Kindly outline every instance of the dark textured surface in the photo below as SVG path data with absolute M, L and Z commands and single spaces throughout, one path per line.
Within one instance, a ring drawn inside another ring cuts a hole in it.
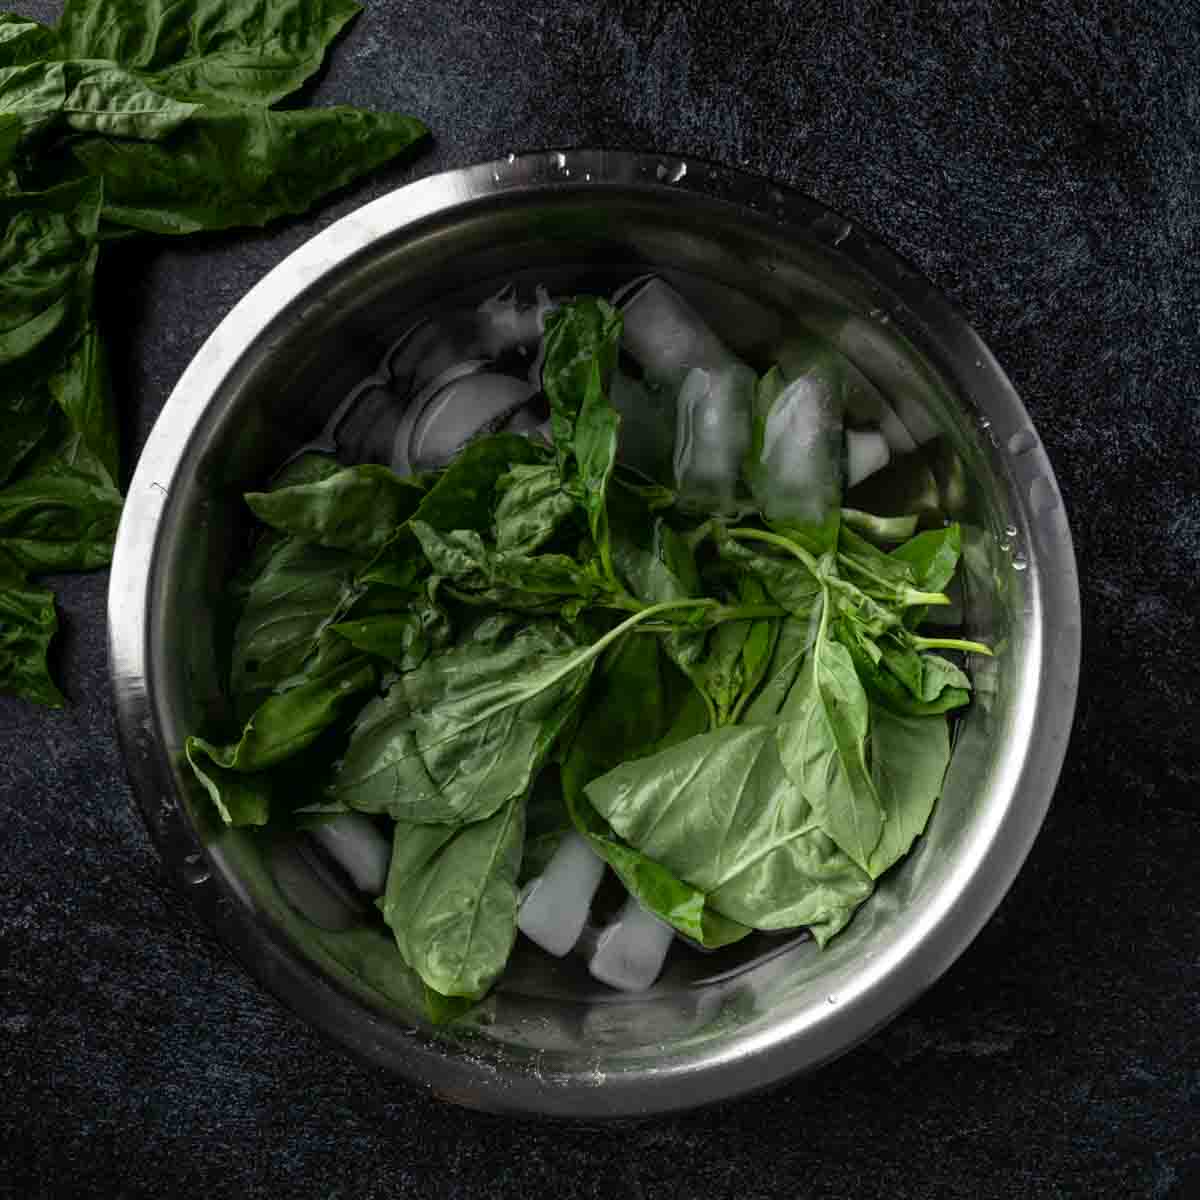
M 16 1196 L 246 1196 L 645 1197 L 1200 1196 L 1200 776 L 1194 668 L 1200 569 L 1200 18 L 1192 4 L 950 4 L 873 3 L 849 21 L 844 4 L 565 3 L 375 0 L 341 47 L 315 98 L 416 112 L 436 130 L 437 146 L 412 166 L 384 172 L 311 217 L 255 235 L 114 251 L 105 276 L 110 333 L 131 442 L 139 446 L 181 369 L 231 304 L 283 256 L 339 215 L 412 177 L 529 147 L 604 143 L 701 155 L 791 182 L 881 234 L 960 303 L 1017 383 L 1060 476 L 1075 531 L 1084 592 L 1085 660 L 1077 727 L 1053 811 L 1027 866 L 993 922 L 945 978 L 888 1030 L 820 1075 L 727 1108 L 614 1131 L 518 1124 L 450 1109 L 340 1058 L 234 969 L 166 880 L 133 809 L 115 742 L 103 639 L 106 575 L 61 581 L 60 673 L 72 707 L 50 714 L 0 699 L 0 1193 Z M 22 11 L 48 20 L 58 5 L 24 0 Z

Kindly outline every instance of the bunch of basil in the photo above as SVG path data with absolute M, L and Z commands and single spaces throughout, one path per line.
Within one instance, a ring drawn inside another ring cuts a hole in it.
M 93 569 L 109 562 L 121 506 L 117 428 L 93 297 L 98 256 L 105 241 L 138 233 L 179 234 L 251 225 L 303 211 L 324 195 L 408 148 L 427 132 L 415 118 L 350 109 L 282 110 L 274 106 L 316 72 L 331 41 L 360 8 L 349 0 L 67 0 L 59 25 L 53 29 L 13 14 L 0 13 L 0 689 L 52 706 L 63 703 L 46 667 L 46 650 L 57 626 L 53 594 L 29 577 L 52 571 Z
M 746 515 L 736 522 L 681 511 L 669 489 L 644 484 L 617 462 L 621 421 L 606 392 L 622 335 L 620 316 L 605 301 L 581 296 L 547 318 L 542 385 L 552 411 L 553 446 L 503 433 L 471 442 L 443 472 L 405 479 L 380 466 L 345 467 L 315 455 L 293 462 L 270 490 L 246 496 L 262 533 L 229 592 L 236 614 L 228 688 L 238 710 L 227 740 L 188 739 L 188 760 L 227 823 L 289 825 L 352 809 L 393 821 L 393 853 L 382 909 L 404 959 L 435 1000 L 480 998 L 503 970 L 514 943 L 520 884 L 540 871 L 566 830 L 579 829 L 643 905 L 702 946 L 723 946 L 755 930 L 808 927 L 820 943 L 835 935 L 926 825 L 950 756 L 947 713 L 969 702 L 970 679 L 937 649 L 987 653 L 976 643 L 915 632 L 927 605 L 940 604 L 960 557 L 957 525 L 913 535 L 917 520 L 833 514 L 833 540 L 815 554 L 811 531 Z M 888 552 L 853 527 L 907 541 Z

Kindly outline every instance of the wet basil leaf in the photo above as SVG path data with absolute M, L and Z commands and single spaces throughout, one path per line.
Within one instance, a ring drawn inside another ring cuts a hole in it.
M 517 886 L 524 835 L 524 797 L 514 797 L 487 818 L 461 827 L 397 823 L 383 907 L 384 917 L 393 932 L 402 957 L 437 994 L 450 997 L 481 998 L 505 967 L 516 936 Z

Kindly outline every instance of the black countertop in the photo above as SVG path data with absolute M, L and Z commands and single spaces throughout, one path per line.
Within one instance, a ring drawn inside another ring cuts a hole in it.
M 103 279 L 106 318 L 130 446 L 139 447 L 179 373 L 228 308 L 275 263 L 341 214 L 413 178 L 524 148 L 600 144 L 700 155 L 794 184 L 873 230 L 916 263 L 963 308 L 1017 384 L 1057 469 L 1076 536 L 1084 600 L 1084 669 L 1073 741 L 1046 827 L 1006 902 L 962 959 L 911 1010 L 864 1046 L 815 1076 L 724 1108 L 613 1130 L 541 1125 L 461 1112 L 342 1058 L 233 967 L 166 878 L 133 805 L 116 744 L 104 639 L 106 573 L 56 580 L 64 628 L 56 657 L 71 707 L 55 713 L 0 699 L 0 1193 L 16 1196 L 539 1196 L 617 1197 L 1200 1196 L 1200 760 L 1195 669 L 1200 601 L 1200 26 L 1193 6 L 1151 2 L 926 5 L 745 2 L 566 3 L 370 0 L 313 97 L 417 113 L 436 131 L 433 150 L 342 195 L 310 217 L 257 233 L 115 249 Z M 52 20 L 52 0 L 14 0 L 26 14 Z

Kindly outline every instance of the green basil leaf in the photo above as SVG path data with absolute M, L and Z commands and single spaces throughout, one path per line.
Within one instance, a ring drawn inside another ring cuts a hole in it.
M 919 691 L 910 690 L 899 676 L 909 670 L 908 664 L 898 656 L 894 645 L 881 650 L 854 621 L 838 620 L 833 626 L 835 636 L 850 654 L 857 674 L 872 702 L 873 708 L 877 706 L 901 716 L 920 716 L 944 713 L 967 704 L 971 698 L 967 688 L 948 681 L 931 701 L 921 699 L 924 691 L 923 682 L 918 684 Z
M 811 619 L 799 619 L 790 616 L 780 622 L 770 660 L 765 671 L 763 683 L 742 717 L 746 724 L 774 724 L 800 672 L 806 656 L 813 644 L 817 631 L 817 624 Z
M 856 906 L 872 892 L 871 880 L 826 835 L 804 796 L 784 771 L 773 730 L 764 727 L 732 726 L 702 734 L 654 756 L 619 766 L 586 786 L 586 798 L 626 842 L 705 894 L 714 910 L 743 925 L 765 930 L 808 926 L 822 944 L 845 925 Z
M 890 557 L 905 564 L 912 571 L 914 586 L 920 590 L 938 592 L 943 591 L 953 576 L 962 550 L 961 528 L 956 522 L 941 528 L 920 533 L 892 551 Z
M 838 548 L 838 563 L 845 573 L 869 590 L 871 585 L 877 585 L 890 592 L 895 589 L 914 586 L 915 578 L 911 565 L 901 557 L 882 551 L 851 528 L 844 526 L 839 529 Z
M 402 671 L 413 670 L 423 662 L 430 650 L 430 641 L 426 627 L 421 615 L 414 612 L 361 617 L 328 626 L 330 631 L 344 638 L 359 650 L 385 659 Z
M 434 991 L 444 996 L 478 999 L 490 988 L 505 966 L 515 941 L 518 899 L 517 886 L 524 834 L 524 797 L 515 797 L 488 817 L 459 828 L 437 825 L 397 824 L 383 907 L 384 917 L 393 932 L 402 957 Z
M 16 66 L 0 68 L 0 113 L 10 117 L 19 123 L 22 141 L 47 129 L 57 122 L 64 108 L 68 87 L 64 65 L 60 62 L 37 62 Z
M 57 31 L 14 13 L 0 13 L 0 68 L 32 64 L 59 57 L 61 48 Z
M 524 851 L 518 883 L 523 884 L 544 872 L 565 835 L 572 827 L 572 821 L 565 804 L 560 772 L 556 764 L 551 764 L 540 772 L 534 782 L 526 803 L 526 825 Z
M 348 610 L 359 591 L 355 576 L 361 561 L 345 553 L 287 538 L 270 549 L 260 574 L 250 583 L 234 638 L 230 684 L 235 695 L 243 695 L 276 688 L 300 672 L 315 648 L 319 632 Z
M 107 474 L 84 448 L 77 435 L 65 443 L 52 445 L 35 457 L 35 462 L 0 490 L 0 544 L 26 571 L 88 570 L 109 564 L 123 501 Z
M 337 800 L 365 812 L 385 812 L 401 822 L 461 823 L 486 819 L 514 797 L 524 796 L 559 733 L 580 700 L 590 672 L 591 659 L 548 621 L 512 628 L 512 624 L 487 623 L 491 637 L 477 631 L 451 649 L 430 656 L 420 667 L 394 681 L 387 694 L 361 712 L 333 786 Z
M 53 594 L 48 590 L 29 583 L 15 562 L 0 551 L 0 690 L 50 707 L 61 707 L 65 701 L 50 676 L 47 663 L 48 647 L 57 630 L 57 617 Z
M 400 956 L 391 932 L 369 923 L 337 931 L 324 930 L 306 921 L 303 936 L 380 994 L 410 1013 L 423 1016 L 434 1024 L 445 1024 L 461 1016 L 472 1007 L 472 1002 L 461 998 L 444 997 L 430 989 Z M 381 912 L 384 904 L 381 897 L 376 903 Z
M 838 642 L 817 638 L 783 707 L 776 733 L 781 757 L 788 775 L 805 795 L 820 826 L 862 870 L 869 870 L 871 855 L 880 840 L 884 815 L 866 764 L 866 741 L 869 724 L 869 705 L 848 650 Z
M 500 482 L 515 466 L 543 464 L 547 453 L 524 437 L 503 433 L 479 438 L 467 445 L 441 474 L 426 494 L 413 517 L 439 531 L 472 530 L 481 534 L 491 529 L 496 505 L 495 495 Z
M 360 694 L 377 684 L 377 671 L 364 656 L 353 656 L 324 672 L 316 668 L 308 678 L 280 694 L 271 696 L 256 709 L 236 742 L 219 746 L 196 736 L 188 739 L 188 755 L 193 762 L 202 753 L 223 770 L 244 773 L 260 772 L 294 756 L 306 748 L 344 712 L 348 704 L 361 701 Z
M 247 774 L 221 767 L 209 756 L 207 744 L 200 739 L 189 736 L 185 742 L 185 756 L 196 778 L 207 794 L 225 824 L 237 827 L 266 825 L 270 817 L 275 788 L 270 772 Z
M 494 536 L 497 550 L 530 554 L 548 541 L 575 509 L 575 501 L 563 488 L 559 472 L 553 463 L 517 464 L 497 480 L 496 491 L 498 497 L 494 518 Z
M 96 258 L 95 241 L 101 198 L 100 188 L 94 179 L 65 184 L 42 192 L 0 196 L 0 223 L 4 227 L 0 243 L 0 367 L 6 367 L 36 350 L 42 343 L 64 328 L 72 340 L 85 326 L 90 306 Z
M 591 419 L 596 417 L 607 381 L 616 363 L 622 325 L 620 313 L 600 298 L 581 297 L 559 307 L 547 317 L 543 341 L 544 354 L 542 385 L 550 405 L 556 457 L 562 478 L 569 478 L 568 465 L 574 458 L 582 472 L 584 463 L 578 459 L 575 445 L 577 426 L 585 406 L 592 408 Z M 602 420 L 589 437 L 582 458 L 597 454 L 601 460 L 591 472 L 589 488 L 598 482 L 597 473 L 606 479 L 612 465 L 604 466 L 603 445 L 610 430 Z
M 589 832 L 588 841 L 619 877 L 627 890 L 646 909 L 695 942 L 709 949 L 716 949 L 739 941 L 753 932 L 749 927 L 722 915 L 713 908 L 703 892 L 681 881 L 660 864 L 614 837 Z
M 719 525 L 714 531 L 715 543 L 722 560 L 758 581 L 773 602 L 801 621 L 807 621 L 815 610 L 821 591 L 820 581 L 799 560 L 750 549 L 728 535 Z
M 148 74 L 155 84 L 182 98 L 268 105 L 297 90 L 320 66 L 328 45 L 361 8 L 350 0 L 190 0 L 185 4 L 169 0 L 67 0 L 58 28 L 67 53 L 73 57 L 110 59 Z
M 246 494 L 246 502 L 260 520 L 280 531 L 322 546 L 349 551 L 367 557 L 374 555 L 391 539 L 397 528 L 416 511 L 425 494 L 421 486 L 399 477 L 387 467 L 376 465 L 351 466 L 319 481 Z
M 908 852 L 915 838 L 922 833 L 940 792 L 950 756 L 949 724 L 943 715 L 905 716 L 873 704 L 871 711 L 871 745 L 872 777 L 885 817 L 882 834 L 870 857 L 870 874 L 876 878 Z
M 596 571 L 564 555 L 544 554 L 533 556 L 511 551 L 495 552 L 473 530 L 457 530 L 441 533 L 422 521 L 414 519 L 411 526 L 434 573 L 453 584 L 457 595 L 474 603 L 534 612 L 558 612 L 569 602 L 591 599 L 602 586 Z
M 927 703 L 936 701 L 947 689 L 956 689 L 969 692 L 972 686 L 968 675 L 956 665 L 940 655 L 925 653 L 920 656 L 922 666 L 921 687 L 921 699 Z
M 616 644 L 602 659 L 588 691 L 583 718 L 561 769 L 561 802 L 571 821 L 620 877 L 626 888 L 646 908 L 701 945 L 713 948 L 739 939 L 750 931 L 715 912 L 702 892 L 676 878 L 669 870 L 622 842 L 582 793 L 586 785 L 612 767 L 661 750 L 687 712 L 686 696 L 697 694 L 663 657 L 657 638 L 630 637 Z M 699 722 L 682 731 L 679 741 L 707 727 L 702 711 Z
M 851 529 L 876 543 L 901 543 L 911 538 L 916 531 L 920 519 L 915 513 L 901 516 L 883 517 L 856 509 L 844 507 L 841 510 L 841 529 Z
M 213 103 L 204 107 L 163 143 L 131 143 L 91 135 L 71 145 L 73 155 L 90 174 L 103 178 L 105 191 L 104 220 L 147 232 L 171 235 L 246 226 L 261 226 L 278 217 L 305 212 L 320 198 L 408 149 L 427 134 L 424 124 L 411 117 L 341 107 L 281 112 Z
M 63 66 L 66 92 L 61 109 L 66 125 L 74 131 L 115 137 L 150 140 L 165 138 L 185 123 L 200 109 L 198 105 L 178 100 L 154 90 L 131 72 L 111 61 L 88 59 L 67 61 Z

